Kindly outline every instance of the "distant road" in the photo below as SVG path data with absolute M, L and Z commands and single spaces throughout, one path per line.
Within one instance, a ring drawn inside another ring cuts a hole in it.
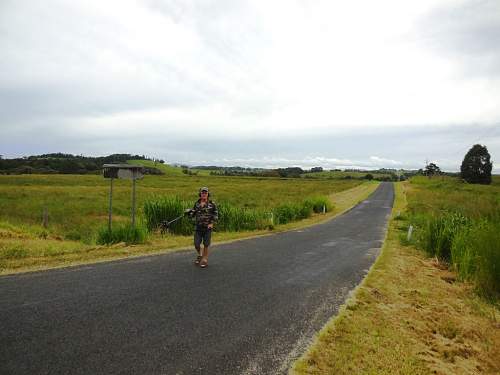
M 0 374 L 284 374 L 293 360 L 304 351 L 311 338 L 339 308 L 349 293 L 362 279 L 380 251 L 392 205 L 394 195 L 392 183 L 382 183 L 370 197 L 345 214 L 329 222 L 304 229 L 214 246 L 208 269 L 199 269 L 192 264 L 195 252 L 180 252 L 57 270 L 0 277 Z

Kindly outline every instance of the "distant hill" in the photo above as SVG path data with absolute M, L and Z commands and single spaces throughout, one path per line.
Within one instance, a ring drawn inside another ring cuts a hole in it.
M 148 159 L 139 159 L 137 160 L 127 160 L 128 164 L 141 165 L 149 169 L 157 169 L 163 174 L 167 176 L 179 176 L 184 175 L 182 167 L 175 167 L 161 162 Z
M 101 173 L 103 164 L 120 163 L 127 163 L 128 160 L 139 160 L 154 163 L 143 155 L 119 154 L 113 154 L 108 156 L 98 157 L 89 157 L 85 156 L 59 153 L 51 153 L 20 158 L 8 159 L 0 159 L 0 174 L 97 174 Z M 163 174 L 161 170 L 151 167 L 147 167 L 145 173 L 154 174 Z M 159 161 L 158 164 L 163 163 L 163 161 Z
M 193 175 L 204 176 L 237 176 L 260 177 L 293 178 L 351 179 L 370 179 L 386 181 L 396 181 L 422 172 L 390 169 L 368 170 L 347 169 L 342 171 L 338 169 L 332 170 L 325 170 L 321 167 L 314 167 L 308 170 L 297 167 L 270 169 L 241 167 L 237 166 L 230 167 L 212 166 L 198 166 L 190 167 L 186 165 L 173 166 L 167 164 L 162 160 L 151 159 L 143 155 L 121 154 L 115 154 L 99 157 L 92 157 L 60 153 L 51 153 L 20 158 L 8 159 L 0 159 L 0 174 L 101 174 L 103 164 L 124 163 L 144 166 L 146 174 L 150 174 L 170 176 L 189 176 Z

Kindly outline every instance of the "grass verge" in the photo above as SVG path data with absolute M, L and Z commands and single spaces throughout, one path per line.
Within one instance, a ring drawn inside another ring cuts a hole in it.
M 15 226 L 9 223 L 0 221 L 0 265 L 0 275 L 41 270 L 121 259 L 137 256 L 161 254 L 172 251 L 191 249 L 192 245 L 192 236 L 167 235 L 151 234 L 145 244 L 128 245 L 123 242 L 109 246 L 87 245 L 79 241 L 69 241 L 57 236 L 49 236 L 41 227 L 36 231 L 29 232 L 22 227 Z M 314 214 L 306 219 L 282 225 L 275 226 L 272 231 L 266 230 L 231 232 L 214 232 L 213 237 L 214 244 L 229 242 L 257 236 L 261 236 L 311 226 L 331 219 L 341 214 L 369 196 L 378 186 L 378 182 L 367 182 L 350 189 L 331 194 L 330 198 L 333 203 L 333 210 L 325 214 Z
M 497 305 L 486 302 L 478 297 L 471 284 L 456 282 L 455 275 L 433 259 L 426 258 L 412 247 L 403 246 L 399 239 L 407 226 L 398 214 L 407 206 L 404 190 L 405 184 L 396 184 L 396 198 L 386 240 L 381 254 L 367 276 L 338 314 L 321 331 L 310 348 L 292 367 L 290 374 L 453 374 L 500 373 L 500 341 L 500 312 Z

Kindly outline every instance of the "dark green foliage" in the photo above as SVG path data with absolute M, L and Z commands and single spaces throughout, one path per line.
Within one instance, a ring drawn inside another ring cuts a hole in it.
M 439 167 L 434 163 L 430 163 L 426 165 L 424 173 L 426 176 L 430 177 L 441 174 L 441 171 Z
M 16 245 L 18 246 L 10 247 L 3 249 L 0 248 L 0 259 L 18 259 L 25 258 L 28 256 L 28 252 L 26 248 L 25 247 L 21 245 Z
M 471 219 L 457 212 L 450 212 L 435 216 L 429 215 L 412 216 L 411 221 L 417 226 L 417 246 L 423 249 L 431 256 L 435 256 L 450 263 L 462 280 L 469 280 L 475 282 L 480 293 L 489 296 L 500 296 L 500 221 L 498 217 L 488 217 L 476 219 Z M 402 237 L 402 242 L 407 244 L 406 239 Z
M 108 227 L 102 228 L 98 231 L 97 240 L 95 241 L 99 244 L 106 245 L 122 242 L 124 242 L 127 244 L 140 244 L 145 242 L 147 238 L 147 230 L 141 225 L 137 225 L 133 226 L 130 224 L 119 226 L 117 225 L 113 226 L 111 231 L 108 230 Z
M 323 168 L 321 167 L 314 167 L 312 168 L 311 168 L 310 172 L 313 173 L 323 172 Z
M 311 216 L 313 212 L 319 213 L 331 211 L 332 205 L 327 197 L 319 196 L 315 197 L 311 197 L 301 202 L 283 204 L 267 211 L 260 209 L 245 208 L 237 207 L 225 202 L 218 205 L 219 215 L 219 219 L 216 225 L 217 231 L 232 231 L 255 230 L 271 228 L 276 224 L 285 224 L 294 221 L 303 219 Z M 153 231 L 159 227 L 162 221 L 169 221 L 179 216 L 181 216 L 185 209 L 192 208 L 193 203 L 181 200 L 179 197 L 156 197 L 145 202 L 144 207 L 144 214 L 146 221 L 146 225 L 149 231 Z M 193 229 L 193 221 L 186 216 L 171 225 L 169 229 L 170 233 L 187 235 L 192 233 Z
M 166 196 L 162 197 L 158 197 L 147 200 L 144 204 L 144 214 L 146 221 L 146 226 L 149 231 L 153 231 L 159 228 L 161 223 L 165 221 L 170 221 L 182 215 L 187 208 L 192 208 L 193 204 L 189 202 L 183 201 L 177 196 Z M 193 230 L 193 221 L 184 215 L 181 219 L 171 224 L 169 230 L 171 233 L 185 235 L 191 234 Z
M 478 184 L 491 184 L 491 178 L 492 164 L 490 160 L 490 155 L 486 147 L 476 144 L 469 150 L 465 156 L 461 166 L 461 178 L 469 183 Z
M 300 220 L 310 217 L 313 212 L 318 213 L 322 213 L 324 208 L 325 212 L 331 211 L 332 206 L 328 198 L 321 196 L 308 198 L 301 202 L 283 204 L 277 207 L 272 210 L 275 224 L 285 224 L 289 222 Z
M 475 281 L 478 286 L 478 291 L 487 296 L 491 297 L 500 296 L 500 221 L 477 220 L 471 225 L 466 227 L 455 235 L 452 244 L 451 259 L 453 266 L 457 271 L 459 276 L 462 280 L 470 280 Z
M 327 196 L 316 196 L 305 199 L 304 204 L 312 207 L 313 212 L 317 213 L 330 212 L 333 206 Z
M 280 177 L 287 177 L 296 178 L 300 177 L 300 175 L 306 172 L 299 167 L 289 167 L 287 168 L 281 168 L 277 169 L 277 171 Z
M 271 224 L 270 219 L 270 215 L 262 210 L 254 209 L 247 209 L 235 207 L 229 204 L 224 203 L 219 205 L 219 221 L 217 224 L 217 229 L 221 231 L 232 231 L 255 230 L 268 228 Z
M 76 155 L 57 153 L 47 154 L 22 158 L 10 159 L 0 159 L 0 173 L 9 174 L 49 174 L 53 173 L 70 174 L 77 174 L 100 173 L 103 164 L 112 163 L 125 163 L 129 160 L 148 160 L 143 156 L 127 154 L 117 154 L 101 157 L 85 157 L 80 155 Z M 161 174 L 160 170 L 153 168 L 145 168 L 145 174 Z
M 442 215 L 432 216 L 425 216 L 423 220 L 423 230 L 419 232 L 420 236 L 419 240 L 420 246 L 424 248 L 428 254 L 449 261 L 451 257 L 451 253 L 452 241 L 456 234 L 469 224 L 469 221 L 466 217 L 459 213 L 447 213 Z
M 304 219 L 311 216 L 312 212 L 312 207 L 308 205 L 297 203 L 290 203 L 286 204 L 283 204 L 277 207 L 273 210 L 274 220 L 274 224 L 285 224 L 294 221 Z

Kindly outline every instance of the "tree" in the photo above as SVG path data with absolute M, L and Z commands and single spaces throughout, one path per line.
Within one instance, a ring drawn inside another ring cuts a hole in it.
M 463 160 L 461 167 L 461 178 L 469 183 L 490 184 L 491 180 L 492 163 L 490 160 L 490 155 L 486 147 L 478 144 L 476 144 L 468 151 Z
M 434 163 L 430 163 L 426 165 L 425 169 L 424 174 L 430 178 L 435 175 L 437 175 L 441 174 L 441 171 L 439 167 Z

